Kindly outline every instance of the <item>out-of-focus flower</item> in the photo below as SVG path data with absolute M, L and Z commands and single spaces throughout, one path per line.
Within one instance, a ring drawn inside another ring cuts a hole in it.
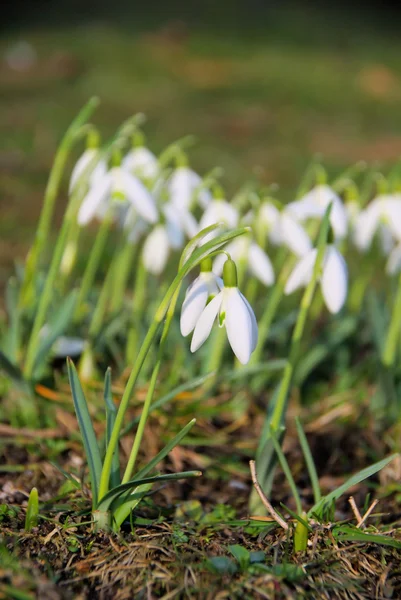
M 224 287 L 206 306 L 201 313 L 196 323 L 191 343 L 191 351 L 195 352 L 207 340 L 217 317 L 220 328 L 225 326 L 230 345 L 235 355 L 242 364 L 247 364 L 257 344 L 258 334 L 257 322 L 253 311 L 247 300 L 238 289 L 235 262 L 229 259 L 225 264 L 223 277 Z
M 235 262 L 239 263 L 243 262 L 251 273 L 265 285 L 269 286 L 273 284 L 275 280 L 273 266 L 268 256 L 257 243 L 244 236 L 243 236 L 236 239 L 225 247 L 226 250 Z M 224 265 L 227 259 L 224 254 L 219 254 L 215 260 L 213 266 L 213 271 L 220 276 L 223 271 Z
M 382 195 L 373 200 L 363 211 L 361 211 L 355 222 L 354 233 L 354 243 L 361 251 L 365 251 L 369 249 L 377 232 L 379 233 L 382 249 L 385 254 L 389 253 L 393 245 L 393 240 L 401 241 L 401 194 L 395 194 L 393 195 Z
M 94 217 L 103 218 L 112 206 L 124 205 L 128 202 L 145 221 L 152 223 L 157 223 L 158 215 L 155 202 L 150 192 L 140 180 L 126 171 L 120 166 L 115 166 L 94 182 L 82 203 L 78 213 L 78 223 L 82 226 L 87 225 Z
M 300 199 L 288 204 L 286 208 L 293 217 L 301 222 L 311 218 L 315 218 L 322 219 L 330 203 L 332 204 L 332 209 L 330 215 L 330 222 L 336 239 L 343 239 L 347 234 L 347 213 L 344 205 L 340 197 L 327 184 L 322 184 L 315 187 Z
M 162 210 L 164 217 L 163 222 L 155 226 L 146 238 L 143 249 L 143 259 L 145 267 L 151 274 L 159 275 L 164 269 L 167 263 L 171 250 L 175 250 L 181 248 L 184 242 L 184 234 L 181 228 L 179 220 L 177 218 L 177 214 L 170 205 L 165 205 Z
M 226 225 L 230 229 L 237 227 L 239 220 L 239 215 L 237 209 L 225 200 L 223 199 L 213 199 L 208 206 L 202 216 L 199 223 L 199 230 L 202 230 L 214 224 L 221 223 Z M 202 241 L 203 245 L 218 235 L 218 231 L 213 231 L 205 236 Z
M 168 183 L 168 188 L 170 201 L 177 209 L 190 211 L 193 203 L 197 202 L 204 210 L 213 199 L 209 190 L 202 188 L 202 180 L 200 176 L 187 166 L 179 166 L 173 172 Z
M 292 252 L 298 256 L 303 256 L 311 249 L 312 245 L 309 237 L 302 227 L 287 209 L 280 210 L 271 202 L 264 202 L 261 206 L 257 217 L 267 229 L 268 236 L 271 242 L 276 245 L 284 245 L 289 248 Z
M 344 259 L 340 253 L 334 245 L 329 244 L 326 249 L 321 272 L 319 279 L 324 300 L 329 311 L 334 314 L 340 311 L 345 302 L 347 293 L 348 280 L 347 267 Z M 309 253 L 302 257 L 293 270 L 288 279 L 285 286 L 285 294 L 290 294 L 302 287 L 306 287 L 311 280 L 317 256 L 317 249 L 313 248 Z
M 122 166 L 124 169 L 142 179 L 149 180 L 155 179 L 159 174 L 160 170 L 158 161 L 156 157 L 149 149 L 144 146 L 138 146 L 132 148 L 125 156 L 122 162 Z

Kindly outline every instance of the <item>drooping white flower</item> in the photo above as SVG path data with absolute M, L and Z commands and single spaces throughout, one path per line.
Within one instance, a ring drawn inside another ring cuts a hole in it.
M 272 202 L 264 202 L 261 206 L 258 216 L 261 220 L 263 224 L 267 229 L 268 236 L 271 242 L 276 245 L 285 245 L 294 253 L 299 256 L 305 255 L 312 247 L 311 242 L 309 237 L 302 227 L 287 209 L 284 208 L 281 212 Z
M 200 317 L 208 302 L 216 296 L 220 292 L 223 287 L 223 281 L 209 270 L 201 271 L 200 274 L 187 289 L 181 312 L 180 325 L 181 334 L 185 336 L 189 335 L 194 329 Z
M 401 241 L 401 194 L 394 194 L 392 195 L 381 195 L 374 199 L 359 215 L 356 220 L 354 230 L 354 242 L 358 249 L 365 251 L 369 249 L 377 232 L 379 233 L 382 249 L 385 254 L 389 253 L 393 245 L 393 240 Z
M 85 172 L 92 163 L 94 165 L 93 169 L 88 179 L 89 183 L 92 185 L 106 174 L 107 168 L 105 161 L 100 158 L 100 148 L 87 148 L 80 157 L 76 163 L 71 174 L 69 185 L 69 193 L 71 194 Z
M 326 249 L 321 272 L 319 279 L 324 300 L 329 311 L 334 314 L 338 312 L 345 303 L 347 292 L 348 281 L 347 267 L 344 259 L 340 253 L 334 245 L 329 244 Z M 286 295 L 290 294 L 302 287 L 306 287 L 312 277 L 313 272 L 317 256 L 317 249 L 313 248 L 310 252 L 300 259 L 287 280 L 284 291 Z
M 257 322 L 253 310 L 236 285 L 236 272 L 235 263 L 229 259 L 225 264 L 224 275 L 224 287 L 206 306 L 201 313 L 196 323 L 191 343 L 191 351 L 194 352 L 206 341 L 217 318 L 220 327 L 225 326 L 230 345 L 235 355 L 242 364 L 247 364 L 257 344 L 258 334 Z M 231 277 L 234 272 L 235 276 Z
M 202 180 L 200 176 L 187 166 L 181 166 L 176 168 L 172 174 L 168 183 L 168 190 L 171 203 L 178 209 L 189 211 L 194 202 L 198 202 L 201 207 L 205 209 L 211 201 L 212 197 L 209 190 L 202 188 Z
M 235 239 L 234 241 L 227 245 L 226 249 L 234 261 L 239 263 L 242 261 L 247 267 L 250 272 L 265 285 L 269 286 L 273 284 L 275 280 L 273 266 L 268 256 L 257 243 L 245 236 L 242 236 Z M 219 254 L 214 261 L 213 268 L 214 273 L 220 276 L 223 272 L 223 268 L 227 258 L 224 254 Z
M 237 209 L 224 199 L 214 199 L 208 206 L 202 216 L 199 223 L 199 230 L 202 230 L 212 225 L 219 223 L 223 223 L 230 229 L 237 227 L 239 220 L 239 215 Z M 218 231 L 213 231 L 205 236 L 202 240 L 203 245 L 218 235 Z
M 138 146 L 133 148 L 127 153 L 122 162 L 122 166 L 124 169 L 142 179 L 154 179 L 158 176 L 160 169 L 158 161 L 155 155 L 147 148 L 143 146 Z
M 330 222 L 336 239 L 343 239 L 347 234 L 347 213 L 344 205 L 340 197 L 327 184 L 322 184 L 316 186 L 300 199 L 288 204 L 286 208 L 298 221 L 302 222 L 311 218 L 317 218 L 322 219 L 330 203 L 332 204 L 330 216 Z
M 152 223 L 157 222 L 158 215 L 154 199 L 149 191 L 139 179 L 122 169 L 120 165 L 112 168 L 95 182 L 84 199 L 78 213 L 78 223 L 83 226 L 89 223 L 96 216 L 103 219 L 114 199 L 114 206 L 123 203 L 120 201 L 127 201 L 145 221 Z
M 143 249 L 143 259 L 145 267 L 152 274 L 158 275 L 164 270 L 171 252 L 173 250 L 181 248 L 184 242 L 184 234 L 181 228 L 179 220 L 177 218 L 177 214 L 170 205 L 166 205 L 162 208 L 165 217 L 164 222 L 157 225 L 154 228 L 146 238 Z

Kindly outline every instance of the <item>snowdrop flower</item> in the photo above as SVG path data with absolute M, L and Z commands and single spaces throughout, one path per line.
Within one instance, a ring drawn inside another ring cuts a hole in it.
M 347 267 L 344 259 L 340 253 L 334 245 L 329 244 L 326 249 L 321 272 L 320 279 L 319 279 L 324 300 L 329 311 L 334 314 L 338 312 L 344 304 L 347 293 Z M 301 287 L 306 287 L 311 279 L 317 256 L 317 249 L 313 248 L 310 252 L 300 259 L 287 280 L 284 291 L 287 296 Z
M 91 164 L 95 166 L 94 167 L 89 177 L 89 183 L 92 184 L 102 178 L 107 173 L 107 167 L 104 160 L 100 159 L 99 136 L 96 131 L 91 131 L 88 136 L 87 143 L 87 147 L 76 163 L 72 171 L 69 184 L 69 193 L 71 194 L 79 181 Z
M 394 194 L 392 195 L 380 195 L 369 204 L 367 208 L 360 212 L 355 223 L 354 234 L 354 242 L 359 250 L 364 251 L 369 249 L 377 231 L 379 234 L 384 254 L 388 254 L 393 246 L 393 238 L 401 242 L 401 194 Z
M 273 284 L 275 279 L 272 263 L 267 255 L 260 246 L 245 236 L 237 238 L 232 242 L 226 246 L 227 253 L 232 257 L 234 261 L 239 262 L 244 261 L 251 273 L 265 285 L 269 286 Z M 224 265 L 227 259 L 224 254 L 219 254 L 215 260 L 213 266 L 214 273 L 220 276 L 223 271 Z
M 272 243 L 276 245 L 286 245 L 292 252 L 298 256 L 303 256 L 311 250 L 312 245 L 309 237 L 302 227 L 287 209 L 284 208 L 281 212 L 272 202 L 265 202 L 261 205 L 258 217 L 263 225 L 268 229 L 268 236 Z
M 185 337 L 193 331 L 203 311 L 208 303 L 220 292 L 223 287 L 223 281 L 213 273 L 211 269 L 212 265 L 212 260 L 208 258 L 201 262 L 201 270 L 200 274 L 192 283 L 187 290 L 181 312 L 180 325 L 181 334 Z
M 202 180 L 200 176 L 187 166 L 179 166 L 174 171 L 168 183 L 168 190 L 171 203 L 179 210 L 190 210 L 193 201 L 197 201 L 204 210 L 211 201 L 212 198 L 209 190 L 201 188 Z
M 78 225 L 85 226 L 96 216 L 102 219 L 106 214 L 111 206 L 113 200 L 124 204 L 126 200 L 144 220 L 151 223 L 156 223 L 158 216 L 155 202 L 150 192 L 140 180 L 126 171 L 120 166 L 113 166 L 110 170 L 94 182 L 82 203 L 78 213 Z M 114 206 L 118 205 L 115 201 Z
M 239 215 L 237 209 L 225 200 L 220 198 L 212 200 L 201 217 L 199 224 L 199 230 L 202 230 L 212 225 L 219 223 L 225 224 L 229 229 L 233 229 L 237 227 L 239 220 Z M 205 236 L 202 241 L 203 245 L 218 235 L 218 231 L 213 231 Z
M 122 168 L 142 179 L 149 180 L 155 179 L 159 174 L 160 170 L 158 161 L 155 155 L 150 150 L 143 146 L 136 146 L 129 151 L 122 161 Z
M 175 250 L 181 248 L 184 243 L 184 234 L 181 228 L 176 212 L 171 205 L 166 205 L 162 208 L 166 222 L 158 224 L 146 238 L 143 249 L 143 261 L 147 271 L 155 275 L 159 275 L 164 269 L 167 263 L 171 250 Z
M 225 262 L 223 278 L 224 287 L 206 306 L 200 315 L 195 326 L 190 348 L 193 353 L 206 341 L 217 318 L 220 327 L 225 326 L 228 339 L 234 354 L 242 364 L 247 364 L 257 344 L 258 334 L 257 322 L 252 308 L 237 287 L 237 275 L 235 262 L 229 259 Z
M 309 192 L 300 199 L 288 204 L 287 209 L 292 215 L 296 219 L 302 222 L 310 218 L 322 218 L 324 215 L 330 203 L 332 203 L 332 208 L 330 216 L 330 222 L 336 239 L 343 239 L 347 233 L 347 212 L 341 199 L 327 184 L 322 184 L 316 186 Z

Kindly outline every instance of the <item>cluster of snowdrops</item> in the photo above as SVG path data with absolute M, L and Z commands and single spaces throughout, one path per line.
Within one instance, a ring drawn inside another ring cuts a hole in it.
M 263 349 L 282 297 L 305 287 L 295 322 L 288 359 L 279 367 L 285 370 L 272 398 L 272 406 L 259 445 L 257 467 L 262 487 L 268 492 L 285 425 L 286 410 L 306 323 L 317 285 L 328 311 L 336 316 L 346 303 L 348 294 L 348 270 L 343 255 L 345 250 L 362 255 L 379 245 L 389 276 L 401 271 L 401 196 L 389 181 L 374 173 L 362 194 L 351 176 L 362 169 L 358 164 L 329 185 L 323 167 L 313 163 L 294 200 L 281 204 L 272 191 L 257 184 L 247 185 L 231 198 L 226 196 L 220 180 L 221 173 L 215 168 L 202 178 L 189 164 L 187 137 L 170 145 L 157 157 L 147 145 L 138 117 L 126 122 L 111 143 L 101 146 L 98 130 L 86 122 L 95 105 L 91 103 L 78 115 L 61 144 L 54 163 L 37 232 L 20 281 L 10 295 L 10 329 L 2 345 L 1 358 L 13 377 L 19 368 L 26 382 L 40 380 L 43 360 L 55 356 L 82 356 L 80 374 L 83 380 L 86 349 L 106 325 L 107 304 L 111 304 L 116 314 L 125 306 L 129 279 L 135 263 L 136 281 L 132 297 L 134 318 L 127 336 L 132 370 L 117 410 L 111 395 L 110 371 L 106 372 L 104 397 L 107 425 L 105 445 L 98 444 L 81 381 L 71 360 L 67 363 L 74 404 L 90 472 L 93 518 L 98 527 L 118 529 L 155 482 L 199 475 L 195 472 L 150 476 L 159 462 L 181 441 L 196 421 L 192 420 L 144 468 L 136 469 L 138 452 L 154 397 L 183 282 L 195 270 L 195 276 L 185 293 L 180 310 L 179 329 L 184 337 L 191 335 L 190 349 L 194 353 L 207 341 L 215 325 L 220 334 L 224 332 L 239 363 L 264 360 Z M 147 381 L 147 392 L 128 463 L 121 478 L 118 449 L 124 418 L 145 361 L 153 344 L 157 349 Z M 69 202 L 45 278 L 38 275 L 51 225 L 51 219 L 72 146 L 86 136 L 86 147 L 69 175 Z M 97 232 L 77 288 L 66 293 L 79 253 L 79 233 L 92 223 L 97 223 Z M 146 334 L 140 335 L 148 276 L 161 282 L 157 307 Z M 121 238 L 99 293 L 93 296 L 110 230 Z M 400 325 L 398 315 L 394 310 L 384 354 L 394 363 Z M 19 320 L 28 305 L 36 308 L 28 311 L 33 324 L 23 353 Z M 88 339 L 71 336 L 69 332 L 83 320 L 89 321 Z M 214 367 L 218 370 L 222 359 L 221 335 L 216 347 Z M 361 277 L 355 294 L 360 300 L 370 279 Z M 164 281 L 171 262 L 179 268 L 171 283 Z M 262 317 L 256 319 L 253 307 L 255 300 L 263 307 Z

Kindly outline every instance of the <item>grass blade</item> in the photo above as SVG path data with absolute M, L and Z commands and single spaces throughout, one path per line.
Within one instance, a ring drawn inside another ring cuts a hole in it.
M 89 412 L 85 396 L 82 389 L 76 369 L 71 359 L 67 359 L 67 363 L 70 385 L 72 393 L 76 415 L 77 417 L 89 469 L 91 483 L 92 497 L 92 502 L 94 509 L 97 506 L 98 490 L 102 465 L 100 452 L 93 427 L 92 421 Z
M 39 509 L 38 491 L 36 487 L 32 487 L 29 497 L 28 502 L 25 521 L 25 531 L 31 532 L 32 528 L 37 526 L 38 523 Z
M 271 429 L 270 433 L 272 442 L 282 469 L 286 477 L 292 492 L 296 505 L 297 511 L 299 515 L 302 513 L 302 506 L 299 493 L 294 480 L 289 466 L 286 458 L 276 437 L 275 432 Z
M 334 502 L 351 487 L 374 475 L 382 469 L 399 455 L 396 453 L 388 457 L 375 463 L 369 467 L 363 469 L 349 478 L 346 482 L 324 497 L 310 509 L 307 516 L 315 515 L 320 518 L 322 514 L 327 506 Z
M 152 484 L 166 481 L 177 480 L 187 478 L 199 477 L 202 473 L 199 471 L 189 471 L 183 472 L 153 476 L 145 478 L 132 480 L 109 491 L 99 502 L 97 507 L 100 512 L 107 512 L 110 508 L 111 504 L 121 495 L 139 486 L 146 484 Z M 129 502 L 130 496 L 129 494 L 127 497 L 127 502 Z
M 110 367 L 106 370 L 104 385 L 104 398 L 106 413 L 106 450 L 109 443 L 110 438 L 114 425 L 117 412 L 117 409 L 113 401 L 111 387 L 111 369 Z M 117 447 L 113 455 L 112 468 L 110 479 L 110 487 L 113 488 L 117 486 L 121 483 L 118 447 Z
M 303 430 L 302 426 L 298 417 L 296 417 L 295 420 L 298 436 L 302 450 L 304 456 L 313 490 L 314 500 L 316 505 L 321 499 L 321 493 L 318 476 L 312 454 L 305 434 Z

